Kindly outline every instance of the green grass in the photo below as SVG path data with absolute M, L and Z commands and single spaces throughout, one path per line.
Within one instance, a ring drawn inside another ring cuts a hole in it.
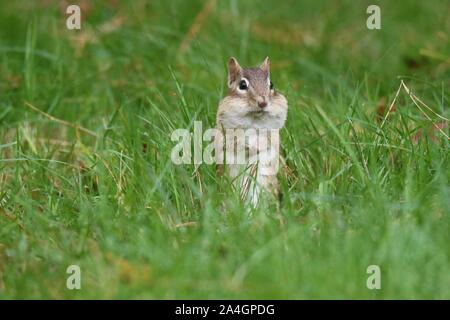
M 392 299 L 397 298 L 450 298 L 450 142 L 438 131 L 433 132 L 431 122 L 402 90 L 392 113 L 382 127 L 376 113 L 380 105 L 389 106 L 402 79 L 411 90 L 436 112 L 449 119 L 450 45 L 449 1 L 230 1 L 218 1 L 213 8 L 196 18 L 204 5 L 202 1 L 84 1 L 82 31 L 66 30 L 64 8 L 58 1 L 3 1 L 0 7 L 0 298 L 285 298 L 289 299 L 324 298 Z M 268 54 L 272 60 L 272 82 L 287 96 L 290 107 L 286 126 L 282 131 L 282 150 L 288 166 L 281 171 L 284 226 L 275 211 L 260 209 L 250 215 L 226 182 L 216 179 L 214 166 L 173 165 L 170 160 L 171 132 L 177 128 L 191 128 L 194 120 L 202 120 L 204 128 L 213 126 L 218 102 L 226 93 L 226 60 L 235 55 L 242 65 L 257 65 Z M 382 29 L 371 31 L 366 28 L 366 6 L 375 3 L 381 6 Z M 74 263 L 82 267 L 82 290 L 66 289 L 66 268 Z M 367 266 L 380 265 L 382 290 L 366 289 Z M 193 37 L 188 36 L 194 22 L 202 22 Z M 58 119 L 51 119 L 28 106 L 25 102 Z M 73 128 L 78 126 L 94 131 L 94 135 Z M 426 110 L 434 123 L 443 121 Z M 448 136 L 448 121 L 443 130 Z

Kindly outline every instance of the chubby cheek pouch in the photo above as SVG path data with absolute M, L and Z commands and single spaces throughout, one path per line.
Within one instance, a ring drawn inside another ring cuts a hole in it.
M 230 96 L 236 97 L 240 95 L 239 94 L 236 88 L 230 88 L 228 94 Z
M 277 99 L 273 97 L 272 97 L 270 101 L 273 107 L 277 107 L 277 108 L 279 107 L 279 103 L 278 99 Z

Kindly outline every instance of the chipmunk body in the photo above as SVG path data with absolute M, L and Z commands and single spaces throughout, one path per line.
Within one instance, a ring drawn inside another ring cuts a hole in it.
M 246 163 L 232 163 L 225 161 L 226 167 L 235 187 L 239 188 L 241 196 L 244 200 L 251 202 L 254 207 L 258 204 L 261 192 L 265 190 L 275 195 L 279 195 L 279 189 L 277 175 L 279 151 L 279 131 L 284 125 L 287 115 L 288 106 L 286 98 L 280 93 L 275 90 L 270 78 L 270 63 L 267 57 L 259 67 L 253 68 L 242 68 L 235 58 L 230 58 L 228 65 L 228 84 L 229 90 L 228 95 L 220 101 L 217 113 L 216 121 L 217 129 L 222 132 L 232 129 L 237 132 L 241 129 L 247 133 L 244 138 L 233 138 L 233 143 L 227 146 L 226 135 L 215 136 L 215 140 L 218 146 L 215 150 L 226 151 L 233 144 L 237 151 L 244 149 L 248 157 Z M 215 157 L 223 159 L 224 155 L 219 152 Z

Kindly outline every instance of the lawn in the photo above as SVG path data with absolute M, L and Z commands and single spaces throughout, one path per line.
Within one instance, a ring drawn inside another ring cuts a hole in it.
M 450 85 L 450 1 L 253 1 L 139 1 L 73 1 L 81 6 L 81 30 L 67 30 L 65 10 L 69 1 L 2 1 L 0 5 L 0 299 L 94 299 L 215 298 L 332 299 L 349 298 L 372 299 L 450 299 L 450 156 L 449 151 Z M 180 127 L 192 130 L 194 121 L 201 121 L 204 128 L 214 127 L 218 101 L 227 94 L 227 59 L 234 55 L 244 67 L 258 65 L 268 55 L 271 60 L 271 79 L 289 101 L 288 119 L 280 134 L 284 162 L 279 171 L 284 199 L 279 213 L 271 206 L 248 210 L 225 179 L 217 179 L 214 165 L 176 165 L 171 162 L 172 132 Z M 366 8 L 373 3 L 381 7 L 381 30 L 368 30 Z M 69 265 L 81 267 L 81 289 L 69 290 L 66 285 Z M 381 289 L 367 288 L 368 266 L 380 266 Z

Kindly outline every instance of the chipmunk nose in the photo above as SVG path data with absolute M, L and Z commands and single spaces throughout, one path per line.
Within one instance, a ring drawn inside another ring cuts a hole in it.
M 258 102 L 259 107 L 261 108 L 265 108 L 267 106 L 267 102 L 265 101 L 260 101 L 262 102 Z

